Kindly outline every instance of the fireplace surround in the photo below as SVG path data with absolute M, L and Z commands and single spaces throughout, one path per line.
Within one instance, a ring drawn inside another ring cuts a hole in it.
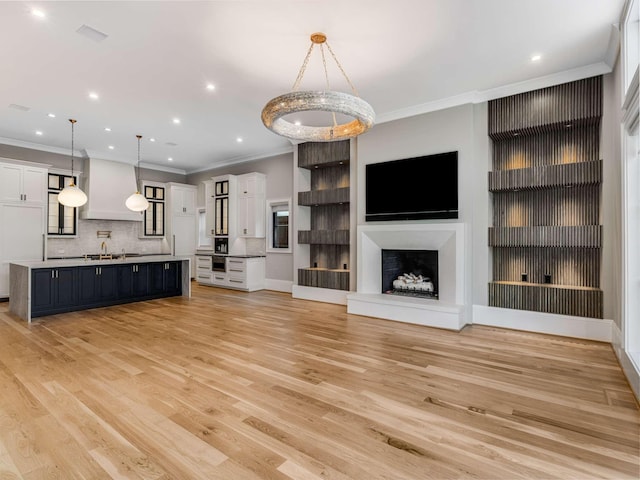
M 357 233 L 357 292 L 347 295 L 347 312 L 351 313 L 405 322 L 456 330 L 461 329 L 465 324 L 465 227 L 463 223 L 427 223 L 423 224 L 391 224 L 359 225 Z M 382 249 L 391 250 L 427 250 L 438 251 L 438 299 L 408 297 L 382 294 Z

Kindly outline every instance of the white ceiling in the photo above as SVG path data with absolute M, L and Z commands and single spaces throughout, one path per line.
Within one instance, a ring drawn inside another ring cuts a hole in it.
M 618 22 L 624 0 L 231 0 L 191 2 L 0 2 L 0 142 L 62 153 L 70 153 L 70 117 L 77 118 L 75 149 L 88 151 L 91 156 L 135 163 L 137 154 L 136 134 L 143 135 L 141 162 L 161 169 L 170 168 L 189 172 L 290 150 L 291 142 L 266 130 L 259 115 L 266 101 L 290 90 L 309 47 L 309 35 L 319 30 L 327 34 L 330 46 L 362 97 L 372 105 L 380 122 L 467 102 L 479 101 L 610 71 L 616 49 L 612 25 Z M 316 49 L 301 85 L 302 89 L 323 88 L 321 61 Z M 99 43 L 75 32 L 84 24 L 109 35 Z M 350 91 L 334 65 L 328 61 L 332 89 Z M 33 7 L 43 10 L 45 19 L 31 15 Z M 31 108 L 26 112 L 8 107 L 11 103 Z M 87 98 L 90 91 L 100 93 L 97 101 Z M 539 62 L 529 61 L 534 53 L 543 56 Z M 208 82 L 215 84 L 214 92 L 204 88 Z M 180 125 L 173 124 L 172 118 L 180 117 Z

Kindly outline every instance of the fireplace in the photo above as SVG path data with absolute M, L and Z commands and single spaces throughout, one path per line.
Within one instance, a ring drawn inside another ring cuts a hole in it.
M 382 293 L 423 298 L 438 299 L 438 252 L 434 250 L 414 250 L 382 249 Z
M 347 295 L 347 309 L 348 313 L 437 327 L 458 330 L 465 326 L 465 285 L 467 278 L 465 274 L 468 259 L 465 255 L 465 225 L 461 223 L 427 223 L 423 224 L 370 224 L 358 226 L 357 261 L 357 291 Z M 434 285 L 435 297 L 384 294 L 393 286 L 393 277 L 411 273 L 415 275 L 429 276 Z M 405 265 L 384 280 L 382 251 L 395 251 L 415 257 L 417 252 L 428 252 L 418 255 L 418 267 Z M 435 260 L 428 259 L 435 253 Z

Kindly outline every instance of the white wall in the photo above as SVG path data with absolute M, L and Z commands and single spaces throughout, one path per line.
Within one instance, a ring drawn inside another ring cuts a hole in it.
M 459 193 L 459 218 L 450 220 L 426 220 L 409 222 L 414 224 L 453 222 L 464 223 L 466 230 L 465 259 L 465 304 L 470 320 L 472 303 L 487 304 L 487 288 L 489 265 L 487 239 L 489 195 L 487 191 L 487 174 L 489 167 L 489 144 L 487 134 L 487 103 L 477 105 L 466 105 L 377 125 L 370 132 L 358 137 L 357 207 L 357 220 L 359 225 L 381 223 L 388 225 L 404 224 L 408 222 L 365 222 L 365 164 L 454 151 L 458 151 Z M 390 194 L 396 193 L 402 186 L 390 186 Z

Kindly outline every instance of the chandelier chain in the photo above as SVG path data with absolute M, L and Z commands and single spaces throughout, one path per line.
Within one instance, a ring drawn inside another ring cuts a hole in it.
M 359 95 L 355 87 L 344 70 L 330 46 L 328 42 L 325 42 L 326 45 L 333 58 L 337 65 L 347 82 L 350 86 L 354 95 L 358 96 L 359 98 Z
M 325 75 L 326 85 L 328 91 L 332 91 L 331 90 L 326 62 L 325 54 L 323 46 L 323 44 L 320 44 L 320 48 L 323 65 Z M 337 120 L 335 112 L 331 112 L 332 114 L 333 124 L 335 128 L 337 125 Z
M 74 120 L 70 120 L 72 127 L 71 151 L 71 181 L 71 182 L 75 184 L 74 177 L 74 130 L 75 122 Z
M 305 72 L 312 52 L 315 45 L 316 44 L 312 43 L 311 44 L 306 56 L 300 69 L 297 77 L 293 85 L 292 90 L 293 91 L 297 91 L 299 87 L 301 81 L 303 77 Z

